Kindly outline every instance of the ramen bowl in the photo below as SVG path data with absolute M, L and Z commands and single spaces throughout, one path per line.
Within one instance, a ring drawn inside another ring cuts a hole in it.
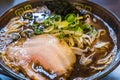
M 95 15 L 96 15 L 96 17 L 101 19 L 104 23 L 105 24 L 111 28 L 115 33 L 116 34 L 112 36 L 116 36 L 116 45 L 117 49 L 113 62 L 104 70 L 93 75 L 89 77 L 83 78 L 86 80 L 95 80 L 93 79 L 97 80 L 105 76 L 115 69 L 119 64 L 120 62 L 120 22 L 118 18 L 113 14 L 115 13 L 113 13 L 107 9 L 104 8 L 96 4 L 89 1 L 77 0 L 71 0 L 70 3 L 70 4 L 78 10 L 81 10 L 82 9 L 91 13 Z M 45 1 L 40 0 L 36 0 L 34 1 L 27 1 L 17 5 L 17 6 L 14 7 L 5 12 L 0 18 L 0 29 L 6 26 L 9 21 L 14 17 L 19 16 L 24 12 L 27 10 L 29 10 L 35 8 L 39 6 L 47 4 L 45 3 L 48 2 L 54 2 L 54 0 L 53 1 L 51 0 L 47 0 L 49 1 L 45 0 Z M 21 79 L 19 80 L 24 79 L 22 80 L 27 79 L 29 78 L 27 78 L 23 75 L 22 74 L 18 74 L 13 71 L 8 67 L 5 65 L 2 59 L 0 59 L 0 63 L 1 67 L 3 70 L 4 71 L 9 75 L 16 79 Z M 48 4 L 51 5 L 53 4 Z

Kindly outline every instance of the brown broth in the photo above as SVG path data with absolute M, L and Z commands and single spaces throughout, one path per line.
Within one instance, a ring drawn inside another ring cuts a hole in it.
M 97 29 L 99 30 L 100 29 L 105 29 L 107 33 L 106 34 L 106 35 L 101 36 L 99 40 L 104 42 L 105 41 L 109 41 L 110 42 L 110 46 L 108 50 L 106 51 L 109 53 L 105 54 L 106 53 L 99 50 L 97 51 L 93 58 L 93 62 L 86 66 L 80 64 L 79 61 L 81 57 L 79 56 L 75 56 L 77 57 L 77 61 L 75 65 L 74 69 L 69 79 L 67 80 L 72 80 L 78 77 L 83 78 L 89 77 L 101 71 L 99 69 L 98 71 L 90 68 L 91 65 L 98 66 L 98 67 L 102 65 L 100 65 L 96 64 L 99 59 L 103 58 L 108 55 L 112 53 L 110 52 L 114 52 L 115 54 L 116 50 L 116 38 L 115 34 L 112 29 L 111 29 L 109 25 L 106 24 L 108 23 L 106 23 L 101 19 L 98 17 L 94 15 L 93 14 L 92 19 L 95 18 L 96 20 L 96 22 L 92 22 L 91 24 Z M 90 53 L 92 52 L 88 52 L 88 53 L 85 54 L 87 55 L 92 54 Z M 96 40 L 93 44 L 97 42 Z

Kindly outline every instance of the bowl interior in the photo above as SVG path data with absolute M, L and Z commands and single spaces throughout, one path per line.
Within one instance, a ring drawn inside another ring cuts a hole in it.
M 106 75 L 114 69 L 116 68 L 120 61 L 120 22 L 116 16 L 108 10 L 96 4 L 89 1 L 77 0 L 71 0 L 70 3 L 78 9 L 82 9 L 81 8 L 86 10 L 98 16 L 104 20 L 114 31 L 117 37 L 117 45 L 118 51 L 113 62 L 108 68 L 103 71 L 88 78 L 86 79 L 98 79 Z M 26 10 L 27 10 L 38 7 L 39 6 L 46 4 L 49 6 L 51 6 L 55 5 L 52 0 L 47 0 L 49 1 L 45 0 L 44 1 L 40 0 L 36 0 L 34 1 L 28 1 L 20 4 L 10 9 L 6 12 L 0 17 L 0 29 L 4 27 L 9 21 L 12 18 L 16 16 L 18 16 L 24 12 Z M 18 74 L 13 74 L 11 75 L 17 76 L 19 76 L 15 78 L 19 79 L 22 77 L 20 76 L 16 75 Z M 2 61 L 0 62 L 3 64 L 3 68 L 6 70 L 4 65 Z M 9 71 L 11 70 L 7 69 L 8 72 L 11 72 Z

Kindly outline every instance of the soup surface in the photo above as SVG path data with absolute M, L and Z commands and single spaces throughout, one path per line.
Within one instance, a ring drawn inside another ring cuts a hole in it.
M 9 22 L 0 32 L 0 51 L 3 60 L 7 66 L 17 73 L 21 73 L 23 74 L 30 79 L 41 80 L 45 80 L 49 79 L 56 80 L 67 80 L 65 79 L 72 80 L 76 80 L 88 77 L 93 75 L 98 72 L 102 71 L 112 63 L 114 56 L 116 52 L 116 38 L 115 34 L 111 28 L 101 19 L 95 15 L 86 11 L 82 10 L 81 10 L 80 14 L 73 13 L 69 13 L 65 15 L 56 14 L 56 13 L 50 11 L 47 7 L 48 6 L 42 6 L 32 9 L 33 10 L 28 10 L 23 13 L 19 16 L 12 18 Z

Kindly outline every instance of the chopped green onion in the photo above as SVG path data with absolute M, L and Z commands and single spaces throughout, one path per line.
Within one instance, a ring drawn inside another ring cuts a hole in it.
M 68 27 L 68 30 L 73 31 L 75 31 L 79 28 L 77 27 Z
M 40 25 L 38 24 L 33 24 L 32 27 L 33 29 L 38 27 Z
M 69 27 L 77 27 L 75 26 L 79 25 L 79 21 L 77 20 L 69 24 Z
M 33 24 L 32 27 L 34 31 L 35 34 L 38 35 L 43 33 L 43 29 L 42 25 L 38 24 Z
M 43 33 L 43 29 L 42 28 L 38 29 L 35 28 L 34 31 L 35 34 L 38 35 Z
M 92 31 L 92 36 L 96 36 L 98 33 L 94 28 Z
M 50 16 L 44 21 L 44 25 L 47 26 L 55 26 L 59 24 L 57 23 L 60 23 L 62 19 L 60 15 L 54 15 L 56 14 Z
M 83 28 L 82 30 L 78 25 L 78 27 L 77 31 L 83 32 Z
M 78 28 L 75 32 L 74 34 L 77 36 L 81 36 L 83 34 L 83 30 L 79 27 Z
M 59 23 L 58 26 L 59 29 L 63 28 L 68 27 L 69 23 L 70 22 L 64 21 L 63 21 Z
M 86 23 L 82 25 L 81 28 L 83 29 L 84 33 L 88 32 L 92 30 L 92 28 L 90 24 L 86 24 Z
M 61 22 L 61 18 L 62 19 L 60 15 L 53 15 L 49 17 L 49 22 L 52 24 Z
M 90 29 L 91 27 L 91 25 L 89 24 L 83 24 L 82 27 L 82 29 Z
M 65 34 L 62 30 L 62 33 L 58 36 L 60 39 L 65 37 Z
M 79 15 L 78 13 L 76 19 L 79 20 L 85 18 L 83 16 L 79 16 Z
M 72 13 L 70 14 L 69 14 L 65 16 L 65 20 L 69 22 L 74 22 L 76 19 L 76 15 Z
M 81 16 L 79 17 L 75 18 L 78 20 L 83 19 L 83 16 Z
M 44 26 L 51 26 L 51 22 L 50 24 L 49 19 L 48 17 L 44 22 Z

